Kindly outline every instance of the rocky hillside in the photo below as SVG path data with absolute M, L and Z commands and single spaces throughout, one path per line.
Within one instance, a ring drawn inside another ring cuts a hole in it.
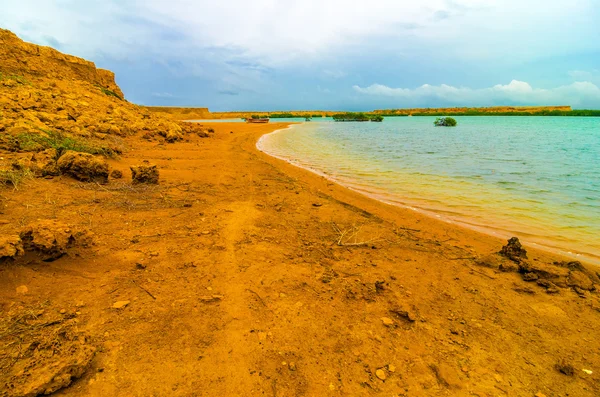
M 113 137 L 123 137 L 139 134 L 148 139 L 163 139 L 169 142 L 181 140 L 186 133 L 193 132 L 206 135 L 198 126 L 176 122 L 163 116 L 154 114 L 125 100 L 122 92 L 115 82 L 113 72 L 96 68 L 93 63 L 77 57 L 63 54 L 53 49 L 24 42 L 8 30 L 0 29 L 0 134 L 0 149 L 12 151 L 39 151 L 48 148 L 48 141 L 69 139 L 87 140 L 108 150 L 116 150 Z

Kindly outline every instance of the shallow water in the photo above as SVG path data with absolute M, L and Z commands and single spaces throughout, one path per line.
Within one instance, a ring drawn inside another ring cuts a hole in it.
M 457 117 L 458 127 L 433 127 L 434 117 L 399 117 L 385 119 L 384 123 L 336 123 L 328 119 L 314 121 L 264 136 L 258 145 L 261 150 L 327 176 L 349 187 L 390 203 L 407 206 L 443 219 L 505 237 L 516 235 L 529 244 L 535 244 L 600 263 L 600 118 L 542 117 Z

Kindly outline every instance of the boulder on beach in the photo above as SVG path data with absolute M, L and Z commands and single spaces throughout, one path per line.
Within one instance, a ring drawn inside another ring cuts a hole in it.
M 58 168 L 61 173 L 72 177 L 78 180 L 86 182 L 108 183 L 108 164 L 102 159 L 90 154 L 71 151 L 68 151 L 58 159 L 57 164 Z
M 156 165 L 140 165 L 130 167 L 132 175 L 132 183 L 137 184 L 159 184 L 159 173 L 158 169 Z

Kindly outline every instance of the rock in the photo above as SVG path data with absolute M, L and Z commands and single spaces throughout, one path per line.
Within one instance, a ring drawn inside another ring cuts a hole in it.
M 199 300 L 204 303 L 209 303 L 221 301 L 223 298 L 223 296 L 221 295 L 214 295 L 210 296 L 201 296 L 200 295 Z
M 490 254 L 477 259 L 475 262 L 478 266 L 487 267 L 493 269 L 497 269 L 501 266 L 502 262 L 506 260 L 496 254 Z
M 575 372 L 575 371 L 574 367 L 569 363 L 565 361 L 567 360 L 562 359 L 562 360 L 558 362 L 555 366 L 556 370 L 565 375 L 569 376 L 573 376 Z
M 16 288 L 16 293 L 19 294 L 27 294 L 28 292 L 28 287 L 24 285 L 22 285 Z
M 546 395 L 541 392 L 539 392 L 535 394 L 535 397 L 547 397 Z
M 86 153 L 81 153 L 72 151 L 68 151 L 60 157 L 57 162 L 58 169 L 61 173 L 72 177 L 78 180 L 86 182 L 108 183 L 108 164 L 103 160 L 93 155 Z
M 381 320 L 384 325 L 388 327 L 390 327 L 394 325 L 394 321 L 391 319 L 387 317 L 382 317 Z
M 116 169 L 112 171 L 110 175 L 112 179 L 120 179 L 124 176 L 123 175 L 122 171 Z
M 390 310 L 390 312 L 400 319 L 411 322 L 415 322 L 417 319 L 416 315 L 411 311 L 407 309 L 401 308 L 395 308 Z
M 451 367 L 444 363 L 437 365 L 430 365 L 430 368 L 433 372 L 437 379 L 439 384 L 442 386 L 450 388 L 458 389 L 462 388 L 462 383 L 458 374 L 458 372 Z
M 503 272 L 517 272 L 519 269 L 518 265 L 512 262 L 504 262 L 499 265 L 499 270 Z
M 556 286 L 551 282 L 548 280 L 542 279 L 538 279 L 537 282 L 538 285 L 544 288 L 552 288 Z
M 378 378 L 383 381 L 385 381 L 387 379 L 387 375 L 385 371 L 382 369 L 377 369 L 375 373 L 377 377 Z
M 124 300 L 126 301 L 119 301 L 115 302 L 112 306 L 112 308 L 116 309 L 120 309 L 124 308 L 130 304 L 130 301 L 128 300 Z
M 590 291 L 594 289 L 594 284 L 590 278 L 587 275 L 580 271 L 571 271 L 567 279 L 567 286 L 576 288 L 580 289 Z
M 292 371 L 296 371 L 297 368 L 295 363 L 294 362 L 290 362 L 289 365 L 289 369 Z
M 159 184 L 159 173 L 158 169 L 156 165 L 140 165 L 130 167 L 132 175 L 132 183 L 137 184 Z
M 508 240 L 507 245 L 503 246 L 500 252 L 499 251 L 500 255 L 504 256 L 509 259 L 516 263 L 520 263 L 523 259 L 527 259 L 527 255 L 526 251 L 522 246 L 518 238 L 513 237 Z
M 51 261 L 59 258 L 67 253 L 67 249 L 75 245 L 87 246 L 93 243 L 93 234 L 86 229 L 75 230 L 63 223 L 51 220 L 40 220 L 29 225 L 21 231 L 20 236 L 26 251 L 32 251 L 40 253 L 44 261 Z
M 557 266 L 567 268 L 572 271 L 575 271 L 586 272 L 586 270 L 580 261 L 569 261 L 571 262 L 562 261 L 560 262 L 554 262 L 553 264 Z
M 533 273 L 523 273 L 522 276 L 523 280 L 528 282 L 535 281 L 539 279 L 539 277 L 537 274 Z
M 0 237 L 0 262 L 6 259 L 13 259 L 24 254 L 24 249 L 22 241 L 19 236 L 14 235 L 12 236 L 8 236 Z
M 396 369 L 396 367 L 395 366 L 390 364 L 389 366 L 388 364 L 388 370 L 390 373 L 394 373 Z

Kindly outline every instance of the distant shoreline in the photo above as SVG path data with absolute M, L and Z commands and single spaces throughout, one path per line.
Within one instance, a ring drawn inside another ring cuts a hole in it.
M 540 106 L 518 107 L 502 106 L 504 107 L 457 108 L 420 108 L 375 110 L 363 113 L 368 116 L 398 117 L 419 116 L 545 116 L 578 117 L 600 117 L 600 110 L 573 109 L 569 106 Z M 309 117 L 313 118 L 330 117 L 336 114 L 347 113 L 343 111 L 306 110 L 290 111 L 271 111 L 267 112 L 249 111 L 225 112 L 212 112 L 207 108 L 195 107 L 163 107 L 145 106 L 147 110 L 151 112 L 165 114 L 179 120 L 202 119 L 226 119 L 247 118 L 253 115 L 275 119 L 284 118 L 304 118 Z

